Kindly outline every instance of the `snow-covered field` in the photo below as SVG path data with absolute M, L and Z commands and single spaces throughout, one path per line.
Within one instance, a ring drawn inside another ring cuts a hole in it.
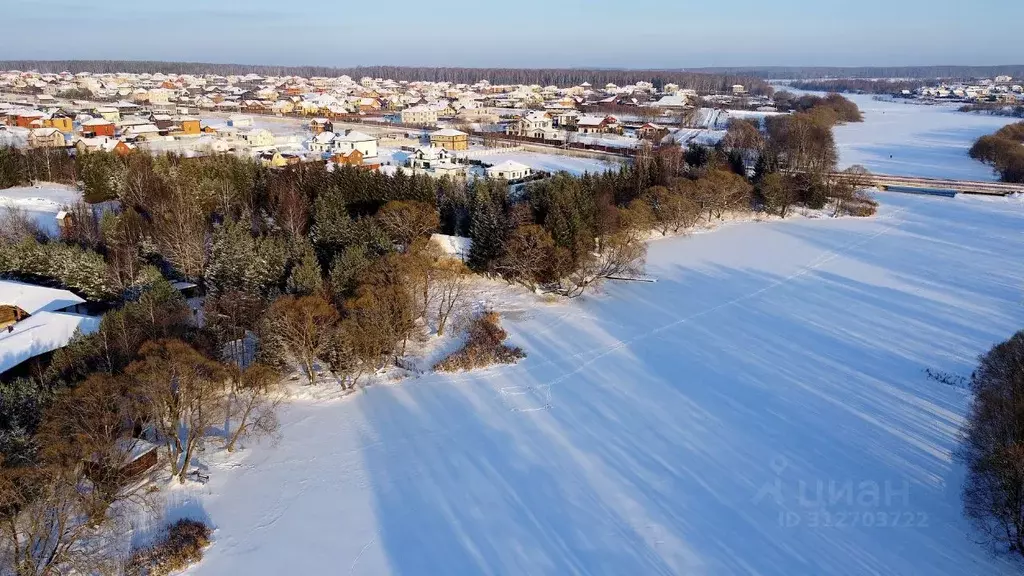
M 1016 119 L 956 112 L 956 106 L 946 105 L 931 106 L 874 100 L 871 95 L 845 95 L 855 102 L 864 114 L 864 122 L 847 124 L 833 129 L 840 157 L 840 169 L 859 163 L 873 172 L 911 176 L 983 180 L 997 180 L 990 168 L 968 157 L 968 150 L 978 137 L 991 133 Z
M 602 159 L 521 151 L 515 152 L 501 152 L 479 157 L 488 164 L 496 165 L 506 161 L 515 161 L 529 166 L 536 171 L 558 172 L 565 171 L 575 175 L 581 175 L 586 172 L 595 173 L 602 173 L 609 170 L 617 170 L 621 165 L 617 162 L 610 162 Z
M 41 229 L 51 236 L 60 234 L 55 217 L 62 208 L 71 206 L 82 199 L 81 192 L 73 187 L 52 183 L 44 183 L 34 186 L 29 186 L 0 189 L 0 212 L 10 208 L 22 210 L 39 225 Z
M 283 436 L 277 444 L 252 446 L 224 461 L 220 455 L 200 458 L 212 474 L 209 484 L 170 489 L 168 517 L 199 516 L 216 526 L 214 546 L 188 574 L 613 574 L 879 574 L 1009 574 L 1020 568 L 989 555 L 960 514 L 959 491 L 963 470 L 951 457 L 968 400 L 967 392 L 926 379 L 924 368 L 970 374 L 976 355 L 1023 326 L 1024 206 L 1020 199 L 937 198 L 885 194 L 879 216 L 871 219 L 806 219 L 729 225 L 715 232 L 651 243 L 648 270 L 658 283 L 610 283 L 604 293 L 567 304 L 544 305 L 521 293 L 509 300 L 498 290 L 487 297 L 503 308 L 511 339 L 530 353 L 521 364 L 454 376 L 427 375 L 392 385 L 377 385 L 342 400 L 292 402 L 283 415 Z

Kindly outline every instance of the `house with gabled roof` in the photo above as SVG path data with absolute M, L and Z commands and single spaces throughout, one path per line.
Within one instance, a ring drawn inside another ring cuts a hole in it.
M 88 314 L 85 300 L 69 291 L 9 280 L 0 280 L 0 374 L 6 373 L 34 358 L 48 354 L 66 346 L 77 333 L 86 334 L 94 332 L 99 328 L 100 318 Z

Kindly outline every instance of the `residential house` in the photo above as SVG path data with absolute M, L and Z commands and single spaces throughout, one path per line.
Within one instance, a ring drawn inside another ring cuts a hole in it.
M 405 109 L 401 111 L 401 122 L 404 124 L 426 126 L 433 126 L 437 124 L 438 116 L 438 110 L 426 105 L 417 105 Z
M 123 129 L 122 136 L 127 139 L 132 141 L 137 140 L 152 140 L 161 137 L 161 130 L 154 124 L 148 123 L 129 126 Z
M 550 140 L 562 140 L 560 132 L 554 129 L 552 116 L 545 112 L 535 111 L 519 118 L 508 126 L 508 133 L 512 135 L 531 138 Z
M 79 137 L 75 142 L 74 146 L 79 153 L 100 152 L 112 152 L 121 155 L 126 155 L 135 149 L 134 145 L 125 142 L 114 138 L 103 136 L 98 137 Z
M 511 160 L 486 168 L 485 172 L 489 178 L 503 179 L 511 181 L 519 180 L 530 176 L 533 172 L 531 167 Z
M 332 157 L 332 161 L 339 165 L 358 166 L 356 167 L 363 166 L 364 157 L 360 151 L 356 149 L 353 149 L 348 151 L 335 153 Z
M 0 373 L 4 373 L 36 357 L 48 354 L 67 345 L 76 333 L 88 334 L 97 331 L 101 319 L 86 314 L 85 300 L 69 291 L 7 280 L 0 280 L 0 351 Z
M 180 119 L 181 127 L 181 131 L 186 135 L 198 135 L 202 133 L 201 123 L 198 118 L 190 117 L 184 117 Z
M 264 167 L 281 168 L 301 162 L 301 159 L 298 155 L 289 153 L 283 153 L 275 150 L 262 153 L 257 156 Z
M 469 134 L 455 129 L 447 128 L 430 133 L 430 143 L 431 147 L 442 148 L 449 150 L 458 151 L 467 150 L 469 147 Z
M 307 143 L 307 148 L 312 152 L 319 154 L 326 154 L 334 151 L 334 147 L 335 133 L 328 131 L 323 131 L 318 133 L 311 139 Z
M 110 122 L 118 122 L 121 118 L 121 112 L 119 108 L 111 106 L 107 106 L 105 107 L 100 107 L 95 109 L 95 113 L 104 119 Z
M 644 124 L 636 130 L 637 137 L 641 139 L 645 139 L 659 141 L 666 135 L 668 134 L 669 130 L 665 127 L 655 123 L 648 122 Z
M 467 165 L 455 163 L 453 153 L 443 148 L 425 148 L 421 147 L 416 149 L 412 156 L 408 159 L 407 164 L 413 174 L 425 174 L 439 178 L 444 176 L 457 177 L 464 177 L 468 169 Z
M 294 103 L 288 100 L 279 100 L 271 105 L 271 110 L 276 114 L 289 114 L 293 112 L 295 108 Z
M 353 130 L 346 130 L 344 133 L 336 135 L 334 140 L 335 144 L 335 151 L 340 152 L 344 152 L 350 150 L 359 150 L 364 158 L 374 158 L 378 155 L 378 139 L 361 132 Z
M 567 128 L 576 126 L 581 115 L 576 109 L 557 109 L 555 110 L 550 110 L 546 113 L 552 118 L 552 126 L 555 128 Z
M 243 132 L 238 133 L 239 138 L 252 148 L 257 148 L 270 147 L 275 145 L 275 139 L 273 134 L 267 129 L 258 128 Z
M 42 120 L 46 116 L 43 113 L 35 110 L 25 110 L 14 113 L 14 125 L 18 127 L 27 128 L 32 128 L 33 122 L 39 122 L 41 127 Z
M 333 132 L 333 124 L 328 118 L 313 118 L 310 122 L 309 127 L 313 134 L 319 134 L 323 132 Z
M 577 122 L 578 131 L 583 134 L 600 133 L 605 133 L 609 132 L 614 119 L 608 116 L 592 115 L 588 114 L 580 117 Z
M 359 99 L 358 108 L 360 112 L 375 112 L 381 110 L 382 107 L 380 102 L 377 98 L 369 97 L 364 97 Z
M 115 136 L 116 129 L 113 123 L 103 118 L 93 118 L 82 123 L 82 133 L 86 136 L 104 136 L 111 137 Z
M 46 127 L 56 128 L 62 132 L 70 134 L 74 131 L 73 123 L 74 119 L 73 115 L 62 110 L 58 110 L 43 120 L 43 126 Z
M 28 148 L 65 148 L 67 144 L 64 133 L 55 128 L 35 128 L 30 131 L 27 140 Z

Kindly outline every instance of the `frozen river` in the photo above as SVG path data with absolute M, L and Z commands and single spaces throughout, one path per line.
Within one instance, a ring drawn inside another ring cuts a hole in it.
M 846 95 L 858 105 L 864 115 L 864 122 L 840 126 L 835 129 L 835 137 L 839 152 L 839 166 L 845 168 L 859 163 L 873 172 L 899 175 L 979 180 L 997 180 L 991 169 L 985 165 L 970 158 L 967 152 L 977 138 L 994 131 L 1016 119 L 956 112 L 956 106 L 928 106 L 908 103 L 876 101 L 869 95 Z

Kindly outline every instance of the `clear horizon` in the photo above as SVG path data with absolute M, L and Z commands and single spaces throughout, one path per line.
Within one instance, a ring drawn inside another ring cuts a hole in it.
M 637 0 L 627 7 L 606 0 L 545 2 L 538 0 L 521 0 L 512 8 L 455 0 L 432 6 L 396 0 L 387 9 L 362 12 L 320 0 L 307 1 L 302 11 L 266 0 L 237 5 L 184 0 L 175 4 L 144 5 L 121 0 L 86 6 L 70 0 L 13 0 L 6 13 L 4 58 L 40 60 L 127 60 L 188 61 L 253 65 L 350 67 L 363 65 L 553 68 L 595 68 L 810 67 L 983 66 L 1006 65 L 1007 55 L 1020 51 L 1014 26 L 1024 18 L 1024 4 L 982 0 L 969 4 L 954 0 L 862 0 L 855 8 L 840 0 L 782 0 L 771 5 L 751 0 L 736 0 L 725 10 L 710 5 L 662 0 Z M 59 43 L 40 29 L 59 29 Z

